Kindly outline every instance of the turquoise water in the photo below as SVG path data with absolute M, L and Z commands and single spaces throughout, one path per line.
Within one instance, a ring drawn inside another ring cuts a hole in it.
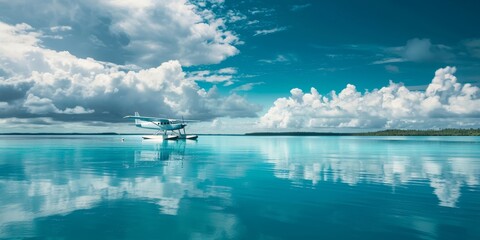
M 139 136 L 126 136 L 123 143 L 120 136 L 0 136 L 0 238 L 109 239 L 480 239 L 480 138 L 476 137 L 258 137 L 236 136 L 200 136 L 199 141 L 142 142 Z

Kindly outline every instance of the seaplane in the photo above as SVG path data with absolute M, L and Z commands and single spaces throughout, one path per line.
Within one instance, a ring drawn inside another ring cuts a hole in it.
M 137 111 L 133 117 L 131 115 L 123 117 L 129 119 L 135 119 L 135 126 L 141 128 L 158 130 L 154 135 L 141 136 L 144 140 L 172 140 L 183 139 L 196 140 L 198 137 L 198 135 L 188 135 L 185 130 L 186 125 L 187 126 L 186 122 L 194 122 L 197 120 L 190 120 L 178 119 L 174 119 L 154 117 L 140 116 Z

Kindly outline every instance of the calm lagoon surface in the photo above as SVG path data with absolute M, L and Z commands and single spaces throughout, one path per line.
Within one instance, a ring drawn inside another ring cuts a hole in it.
M 317 137 L 200 136 L 198 140 L 156 142 L 142 141 L 140 136 L 0 136 L 0 238 L 111 239 L 480 239 L 480 137 Z

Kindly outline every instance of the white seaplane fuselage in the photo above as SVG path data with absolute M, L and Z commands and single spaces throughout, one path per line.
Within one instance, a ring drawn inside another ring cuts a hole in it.
M 137 121 L 135 124 L 136 127 L 140 127 L 141 128 L 158 130 L 165 131 L 170 131 L 183 129 L 186 125 L 186 124 L 181 123 L 177 123 L 174 121 L 170 121 L 170 120 L 167 122 L 153 122 Z
M 157 132 L 153 135 L 142 136 L 143 139 L 168 140 L 185 139 L 189 139 L 193 140 L 199 137 L 196 135 L 187 135 L 185 129 L 187 125 L 185 120 L 171 119 L 151 117 L 140 116 L 136 111 L 135 116 L 127 116 L 124 118 L 135 119 L 135 126 L 141 128 L 157 130 Z

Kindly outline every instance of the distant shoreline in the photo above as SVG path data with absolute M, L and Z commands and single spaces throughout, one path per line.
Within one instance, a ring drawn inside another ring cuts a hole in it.
M 393 129 L 389 130 L 385 130 L 372 132 L 348 133 L 321 132 L 261 132 L 247 133 L 244 135 L 251 136 L 480 136 L 480 129 L 452 129 L 430 130 L 404 130 Z
M 385 130 L 372 132 L 350 133 L 321 132 L 256 132 L 241 134 L 197 134 L 202 136 L 206 136 L 210 135 L 215 136 L 480 136 L 480 129 L 451 129 L 429 130 L 405 130 L 391 129 L 389 130 Z M 148 135 L 152 133 L 126 133 L 105 132 L 101 133 L 0 133 L 0 135 L 73 135 L 106 135 L 104 136 L 113 135 Z

